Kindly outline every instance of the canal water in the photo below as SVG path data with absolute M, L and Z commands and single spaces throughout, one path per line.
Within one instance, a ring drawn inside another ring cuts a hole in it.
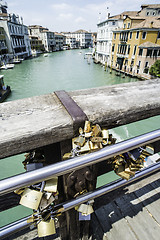
M 11 87 L 12 93 L 6 101 L 10 101 L 50 93 L 59 90 L 67 90 L 65 91 L 84 89 L 116 84 L 127 82 L 138 81 L 134 78 L 116 76 L 114 71 L 110 74 L 109 70 L 105 71 L 103 67 L 92 62 L 88 65 L 87 59 L 84 59 L 84 55 L 87 50 L 71 50 L 69 51 L 65 51 L 50 53 L 49 52 L 48 57 L 41 56 L 33 59 L 23 61 L 22 64 L 16 65 L 14 69 L 0 72 L 4 75 L 5 83 Z M 110 130 L 113 136 L 117 138 L 117 142 L 142 134 L 159 128 L 160 116 L 152 118 L 135 123 L 130 124 Z M 24 159 L 24 155 L 20 155 L 12 157 L 0 161 L 0 179 L 15 175 L 24 172 L 22 162 Z M 6 225 L 33 212 L 23 206 L 19 206 L 6 211 L 0 214 L 0 226 Z M 98 178 L 97 186 L 100 186 L 117 178 L 117 176 L 112 172 Z

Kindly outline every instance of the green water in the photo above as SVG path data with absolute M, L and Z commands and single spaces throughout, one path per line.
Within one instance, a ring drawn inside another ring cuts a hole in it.
M 76 90 L 96 87 L 117 84 L 128 82 L 137 81 L 136 79 L 127 77 L 123 78 L 116 76 L 114 70 L 111 75 L 108 71 L 104 71 L 104 68 L 91 62 L 91 64 L 87 64 L 87 60 L 84 57 L 85 50 L 84 49 L 80 55 L 80 50 L 69 50 L 71 51 L 66 51 L 51 53 L 46 57 L 42 56 L 29 60 L 23 61 L 23 64 L 15 65 L 14 69 L 0 72 L 4 75 L 5 83 L 11 86 L 12 92 L 8 99 L 5 101 L 9 101 L 50 93 L 59 90 Z M 126 139 L 151 131 L 159 128 L 160 124 L 160 116 L 152 118 L 120 127 L 111 130 L 112 134 L 120 141 Z M 12 157 L 0 161 L 0 178 L 3 179 L 7 177 L 15 175 L 24 171 L 22 163 L 24 159 L 24 155 L 20 155 Z M 21 218 L 33 212 L 22 206 L 17 207 L 0 213 L 0 226 L 2 226 Z M 109 173 L 98 178 L 98 187 L 117 178 L 117 176 L 113 173 Z

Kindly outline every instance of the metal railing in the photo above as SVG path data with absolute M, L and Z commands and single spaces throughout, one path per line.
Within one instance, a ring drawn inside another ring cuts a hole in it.
M 50 179 L 56 176 L 60 176 L 70 172 L 74 170 L 77 170 L 90 165 L 95 164 L 104 160 L 106 160 L 116 155 L 118 155 L 131 150 L 140 146 L 154 142 L 160 140 L 160 129 L 148 133 L 119 143 L 118 143 L 114 145 L 108 146 L 96 152 L 74 158 L 44 167 L 39 169 L 8 178 L 0 181 L 0 195 L 1 195 L 12 192 L 17 189 Z
M 144 134 L 140 136 L 106 147 L 96 152 L 74 158 L 54 164 L 42 168 L 5 179 L 0 181 L 0 196 L 13 191 L 19 188 L 27 186 L 43 181 L 50 179 L 56 176 L 60 176 L 75 170 L 106 160 L 112 157 L 126 152 L 141 146 L 160 140 L 160 129 Z M 127 184 L 144 177 L 160 169 L 160 163 L 157 163 L 141 171 L 136 173 L 135 177 L 134 177 L 128 181 L 126 180 L 119 180 L 110 184 L 104 186 L 75 199 L 55 206 L 55 210 L 61 207 L 63 213 L 64 212 L 80 204 L 103 195 L 120 187 L 127 185 Z M 1 239 L 10 235 L 22 229 L 27 227 L 33 223 L 27 223 L 27 217 L 4 227 L 0 229 L 0 237 Z
M 157 163 L 139 172 L 137 172 L 135 176 L 131 179 L 129 181 L 125 180 L 121 180 L 121 179 L 109 184 L 105 185 L 102 187 L 98 188 L 94 191 L 83 195 L 82 196 L 70 201 L 66 202 L 60 204 L 55 206 L 55 209 L 57 209 L 61 208 L 61 212 L 65 212 L 75 207 L 92 199 L 94 199 L 112 191 L 118 188 L 123 187 L 136 180 L 139 180 L 144 177 L 159 170 L 160 168 L 160 163 Z M 5 226 L 0 229 L 0 239 L 6 238 L 7 237 L 13 234 L 30 226 L 31 225 L 33 225 L 33 222 L 29 222 L 27 221 L 31 216 L 31 215 L 27 217 L 17 221 L 11 224 Z

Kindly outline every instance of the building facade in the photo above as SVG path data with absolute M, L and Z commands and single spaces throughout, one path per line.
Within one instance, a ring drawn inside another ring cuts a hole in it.
M 114 31 L 112 42 L 112 51 L 111 55 L 112 61 L 112 66 L 117 69 L 118 69 L 135 76 L 139 76 L 140 75 L 149 78 L 149 70 L 147 73 L 145 69 L 150 67 L 154 62 L 153 53 L 158 57 L 159 52 L 157 51 L 160 44 L 160 22 L 159 18 L 155 17 L 143 17 L 137 16 L 135 17 L 126 17 L 123 23 L 123 29 L 118 31 Z M 149 55 L 149 52 L 152 48 L 152 54 Z M 145 60 L 150 56 L 150 61 Z
M 110 57 L 111 55 L 112 41 L 113 31 L 122 27 L 123 21 L 122 17 L 116 16 L 107 19 L 97 24 L 97 45 L 95 55 L 95 61 L 104 65 L 107 64 L 107 66 L 109 66 L 111 65 L 111 61 Z
M 66 45 L 69 46 L 70 49 L 76 49 L 77 47 L 77 43 L 76 38 L 72 37 L 66 37 Z
M 44 43 L 43 45 L 42 40 L 39 40 L 38 37 L 32 36 L 30 36 L 30 41 L 32 53 L 33 56 L 35 53 L 40 53 L 45 52 Z
M 1 26 L 4 30 L 6 38 L 6 43 L 8 50 L 8 54 L 9 58 L 16 56 L 24 58 L 30 57 L 31 55 L 31 50 L 28 32 L 28 28 L 23 23 L 23 19 L 18 16 L 19 15 L 12 14 L 8 14 L 7 11 L 8 6 L 7 6 L 6 2 L 1 1 L 0 4 L 0 28 Z
M 32 36 L 38 37 L 39 40 L 41 40 L 45 48 L 46 53 L 47 52 L 51 52 L 55 51 L 56 45 L 55 41 L 55 37 L 54 32 L 48 31 L 50 30 L 39 25 L 32 25 L 28 27 L 29 29 L 29 35 Z
M 92 33 L 84 30 L 77 30 L 79 31 L 71 32 L 63 32 L 64 35 L 68 37 L 75 38 L 77 43 L 77 47 L 84 48 L 94 47 L 93 46 L 93 42 Z
M 55 47 L 56 51 L 58 51 L 63 50 L 63 46 L 67 44 L 66 43 L 64 44 L 65 41 L 66 41 L 66 36 L 63 35 L 63 34 L 55 32 L 55 37 L 56 49 Z M 65 40 L 64 42 L 64 38 Z

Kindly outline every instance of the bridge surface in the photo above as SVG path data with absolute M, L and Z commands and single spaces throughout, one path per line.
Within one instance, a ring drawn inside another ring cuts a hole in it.
M 156 240 L 160 239 L 160 178 L 159 180 L 160 174 L 159 172 L 149 177 L 144 179 L 125 188 L 120 189 L 109 195 L 105 195 L 96 201 L 97 209 L 93 215 L 92 220 L 92 227 L 93 235 L 92 239 L 101 240 L 152 240 Z M 108 202 L 112 199 L 115 199 L 110 202 Z M 120 197 L 116 197 L 117 194 Z

